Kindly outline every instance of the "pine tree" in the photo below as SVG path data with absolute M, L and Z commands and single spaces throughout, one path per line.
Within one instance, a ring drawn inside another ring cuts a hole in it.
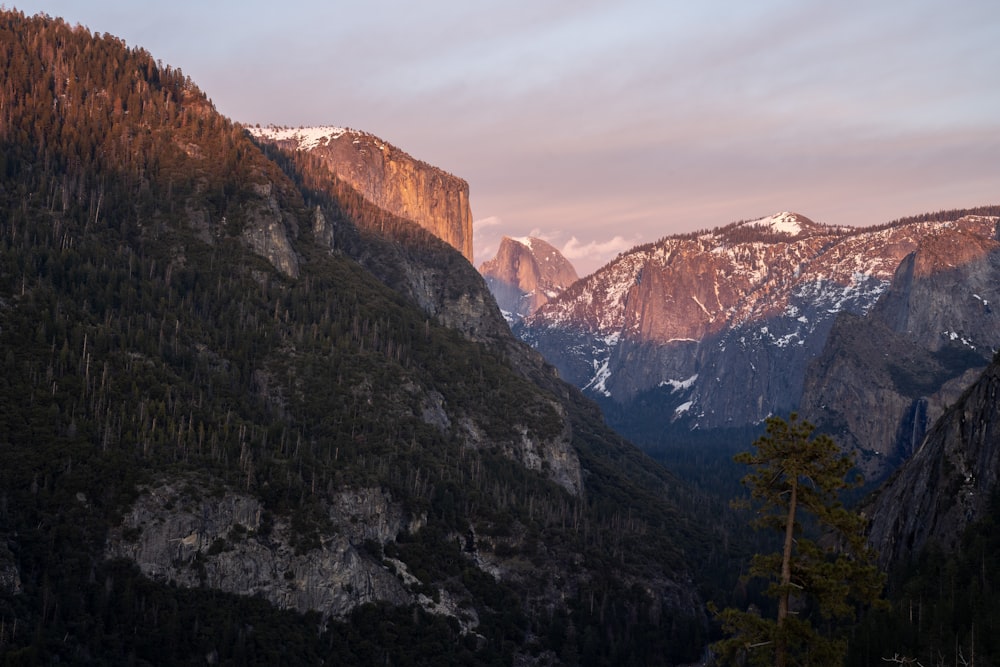
M 770 582 L 766 593 L 777 600 L 776 619 L 765 618 L 753 610 L 725 609 L 716 613 L 729 637 L 714 646 L 725 663 L 742 664 L 744 660 L 754 665 L 841 665 L 846 652 L 847 641 L 836 634 L 836 622 L 851 622 L 860 606 L 878 604 L 884 581 L 864 540 L 864 518 L 844 507 L 838 497 L 841 490 L 861 484 L 860 478 L 847 479 L 854 462 L 843 454 L 832 438 L 821 433 L 810 439 L 815 427 L 793 413 L 788 421 L 775 417 L 768 419 L 766 433 L 754 443 L 756 451 L 740 453 L 733 460 L 751 466 L 752 471 L 742 480 L 756 509 L 758 527 L 776 529 L 783 535 L 782 548 L 779 553 L 754 555 L 749 576 Z M 805 535 L 803 518 L 809 527 L 813 540 Z

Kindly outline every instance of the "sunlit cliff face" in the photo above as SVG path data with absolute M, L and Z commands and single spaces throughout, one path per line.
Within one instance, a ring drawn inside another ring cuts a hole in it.
M 411 220 L 458 250 L 471 262 L 473 258 L 473 232 L 468 182 L 421 161 L 367 133 L 337 127 L 323 126 L 308 128 L 247 128 L 256 138 L 276 143 L 283 148 L 308 152 L 320 158 L 334 175 L 347 183 L 369 201 L 390 214 Z

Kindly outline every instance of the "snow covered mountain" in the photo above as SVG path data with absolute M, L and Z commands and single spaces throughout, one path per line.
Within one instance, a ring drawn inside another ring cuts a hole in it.
M 799 409 L 810 364 L 823 353 L 836 319 L 842 315 L 866 316 L 890 287 L 899 266 L 909 256 L 937 258 L 922 260 L 922 276 L 939 275 L 977 257 L 997 255 L 996 217 L 972 216 L 924 220 L 859 229 L 818 224 L 801 215 L 786 212 L 701 233 L 671 237 L 633 249 L 581 281 L 525 319 L 515 331 L 556 365 L 562 376 L 605 404 L 613 421 L 634 437 L 671 428 L 706 429 L 741 427 L 758 424 L 768 416 Z M 1000 298 L 1000 273 L 987 264 L 978 275 L 989 277 L 973 290 L 980 300 L 933 301 L 941 306 L 919 337 L 920 345 L 938 350 L 976 351 L 981 367 L 1000 343 L 1000 329 L 992 312 L 981 307 Z M 908 309 L 919 312 L 922 304 L 911 301 Z
M 504 237 L 494 258 L 483 263 L 479 268 L 506 319 L 513 323 L 534 312 L 541 306 L 557 296 L 578 279 L 577 273 L 571 263 L 554 247 L 546 241 L 534 237 L 518 238 Z

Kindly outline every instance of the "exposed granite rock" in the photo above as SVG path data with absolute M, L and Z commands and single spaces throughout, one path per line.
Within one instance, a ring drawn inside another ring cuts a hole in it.
M 531 470 L 538 472 L 563 488 L 574 496 L 580 495 L 584 490 L 580 459 L 572 443 L 572 427 L 564 406 L 556 401 L 548 401 L 533 407 L 539 411 L 551 411 L 552 423 L 551 432 L 540 434 L 530 429 L 513 417 L 511 427 L 512 437 L 499 439 L 488 435 L 488 429 L 481 425 L 478 415 L 458 411 L 448 404 L 443 395 L 436 391 L 425 392 L 415 385 L 409 384 L 403 387 L 409 393 L 416 396 L 419 403 L 419 416 L 424 423 L 434 427 L 447 436 L 456 437 L 467 447 L 473 449 L 489 449 L 501 452 L 505 456 Z
M 869 480 L 881 479 L 914 452 L 935 420 L 976 379 L 1000 344 L 1000 322 L 992 304 L 1000 302 L 1000 243 L 957 227 L 943 227 L 922 241 L 917 249 L 902 261 L 883 297 L 864 318 L 842 314 L 833 328 L 822 353 L 810 367 L 803 388 L 800 412 L 838 440 L 845 448 L 858 454 L 859 466 Z
M 393 573 L 360 547 L 367 539 L 382 544 L 395 539 L 399 532 L 417 530 L 423 521 L 407 515 L 387 494 L 377 489 L 359 489 L 340 492 L 327 507 L 329 527 L 320 533 L 320 544 L 307 549 L 295 548 L 296 538 L 288 520 L 280 517 L 267 517 L 258 499 L 230 490 L 207 496 L 197 482 L 174 480 L 145 490 L 126 515 L 120 527 L 111 532 L 106 549 L 108 557 L 122 557 L 134 561 L 147 577 L 193 588 L 202 585 L 237 594 L 261 596 L 282 608 L 319 611 L 325 616 L 343 616 L 360 604 L 380 600 L 402 605 L 413 598 Z
M 409 253 L 401 252 L 396 269 L 402 273 L 403 280 L 390 285 L 409 295 L 428 315 L 437 319 L 442 325 L 457 330 L 471 340 L 482 342 L 492 341 L 507 335 L 508 328 L 484 282 L 472 266 L 464 262 L 462 266 L 451 258 L 438 255 L 439 262 L 429 262 L 422 258 L 411 257 Z
M 522 464 L 527 468 L 541 473 L 575 496 L 580 495 L 583 491 L 583 480 L 579 458 L 572 444 L 572 430 L 564 407 L 553 401 L 550 406 L 555 412 L 560 424 L 560 432 L 555 436 L 547 437 L 531 432 L 522 425 L 514 424 L 517 436 L 507 441 L 498 441 L 487 438 L 473 416 L 466 416 L 458 421 L 459 434 L 466 446 L 477 448 L 496 447 L 509 458 Z
M 552 245 L 539 238 L 515 239 L 504 237 L 494 258 L 482 264 L 479 270 L 486 280 L 490 290 L 508 321 L 515 322 L 534 312 L 541 306 L 562 292 L 578 279 L 577 273 L 570 262 Z
M 391 214 L 413 221 L 459 251 L 470 263 L 473 258 L 473 232 L 468 182 L 412 157 L 403 151 L 368 133 L 332 127 L 291 129 L 290 128 L 247 128 L 258 139 L 273 142 L 285 149 L 306 151 L 322 160 L 336 176 L 349 184 L 370 202 Z
M 328 222 L 320 206 L 317 205 L 313 214 L 313 233 L 316 240 L 325 246 L 331 248 L 335 248 L 335 237 L 333 225 Z
M 902 564 L 933 542 L 947 551 L 955 549 L 966 526 L 983 516 L 1000 477 L 1000 365 L 995 359 L 983 375 L 975 382 L 956 404 L 937 421 L 920 447 L 883 486 L 865 510 L 871 518 L 869 541 L 879 552 L 882 565 Z
M 872 311 L 872 317 L 881 320 L 892 330 L 924 348 L 935 351 L 957 342 L 969 348 L 995 346 L 998 341 L 996 307 L 1000 298 L 1000 244 L 996 238 L 985 236 L 973 229 L 957 225 L 943 226 L 922 240 L 918 247 L 901 262 L 886 293 Z
M 270 183 L 254 187 L 258 198 L 247 203 L 243 208 L 247 219 L 242 232 L 242 237 L 255 252 L 265 258 L 278 270 L 286 276 L 294 278 L 299 276 L 299 266 L 298 259 L 288 237 L 289 229 L 294 233 L 294 226 L 288 223 L 293 218 L 284 215 L 275 197 L 272 193 Z

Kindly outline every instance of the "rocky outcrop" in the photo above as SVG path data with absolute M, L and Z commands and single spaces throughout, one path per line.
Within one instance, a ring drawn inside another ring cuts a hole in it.
M 477 449 L 495 449 L 527 468 L 545 476 L 576 497 L 583 493 L 583 479 L 579 457 L 572 445 L 572 429 L 564 407 L 554 402 L 548 405 L 555 413 L 559 427 L 557 435 L 549 436 L 533 432 L 521 424 L 514 423 L 515 437 L 508 440 L 498 440 L 487 438 L 482 427 L 478 423 L 474 415 L 468 415 L 457 421 L 460 435 L 465 445 Z
M 494 341 L 510 335 L 509 330 L 495 304 L 484 281 L 474 268 L 451 249 L 422 251 L 413 247 L 391 250 L 396 256 L 396 262 L 389 272 L 362 259 L 362 264 L 399 291 L 410 296 L 423 311 L 444 325 L 462 333 L 471 340 L 481 342 Z
M 374 205 L 394 215 L 413 221 L 459 251 L 470 263 L 473 258 L 473 233 L 468 182 L 415 158 L 370 134 L 336 127 L 293 128 L 247 128 L 258 140 L 271 141 L 283 149 L 306 151 L 323 161 L 334 174 L 356 190 Z
M 361 489 L 339 492 L 327 506 L 325 515 L 308 519 L 323 529 L 313 533 L 313 525 L 296 525 L 287 518 L 270 516 L 256 498 L 230 490 L 204 497 L 204 485 L 178 478 L 146 489 L 126 514 L 121 525 L 109 534 L 106 555 L 132 560 L 149 578 L 189 587 L 205 586 L 237 594 L 260 596 L 283 608 L 320 611 L 324 616 L 343 616 L 360 604 L 382 600 L 402 605 L 413 598 L 393 573 L 362 546 L 368 541 L 380 545 L 395 539 L 400 532 L 418 529 L 422 520 L 405 515 L 399 504 L 379 489 Z
M 482 415 L 467 412 L 448 404 L 440 393 L 433 391 L 425 392 L 415 385 L 408 385 L 403 389 L 416 397 L 419 404 L 419 418 L 449 438 L 457 438 L 466 448 L 495 452 L 549 479 L 574 496 L 580 496 L 584 490 L 583 476 L 580 459 L 573 445 L 573 429 L 566 408 L 557 401 L 543 399 L 522 406 L 522 410 L 537 414 L 547 414 L 549 418 L 546 430 L 529 428 L 521 415 L 511 414 L 507 437 L 490 436 L 496 429 L 485 423 Z
M 996 359 L 964 395 L 937 421 L 919 448 L 883 486 L 865 510 L 871 518 L 868 541 L 879 552 L 882 566 L 901 564 L 918 555 L 925 546 L 935 543 L 946 551 L 956 548 L 964 530 L 969 524 L 984 516 L 1000 475 L 1000 363 Z
M 253 187 L 258 199 L 249 201 L 243 208 L 247 220 L 242 233 L 243 240 L 258 254 L 265 258 L 278 270 L 287 277 L 296 278 L 299 274 L 299 265 L 297 256 L 289 240 L 289 231 L 293 236 L 296 230 L 293 217 L 285 215 L 272 191 L 272 184 L 261 184 Z
M 482 264 L 479 269 L 508 322 L 516 322 L 533 313 L 541 306 L 561 293 L 578 279 L 577 273 L 570 262 L 552 245 L 541 239 L 531 237 L 520 239 L 504 237 L 494 258 Z

